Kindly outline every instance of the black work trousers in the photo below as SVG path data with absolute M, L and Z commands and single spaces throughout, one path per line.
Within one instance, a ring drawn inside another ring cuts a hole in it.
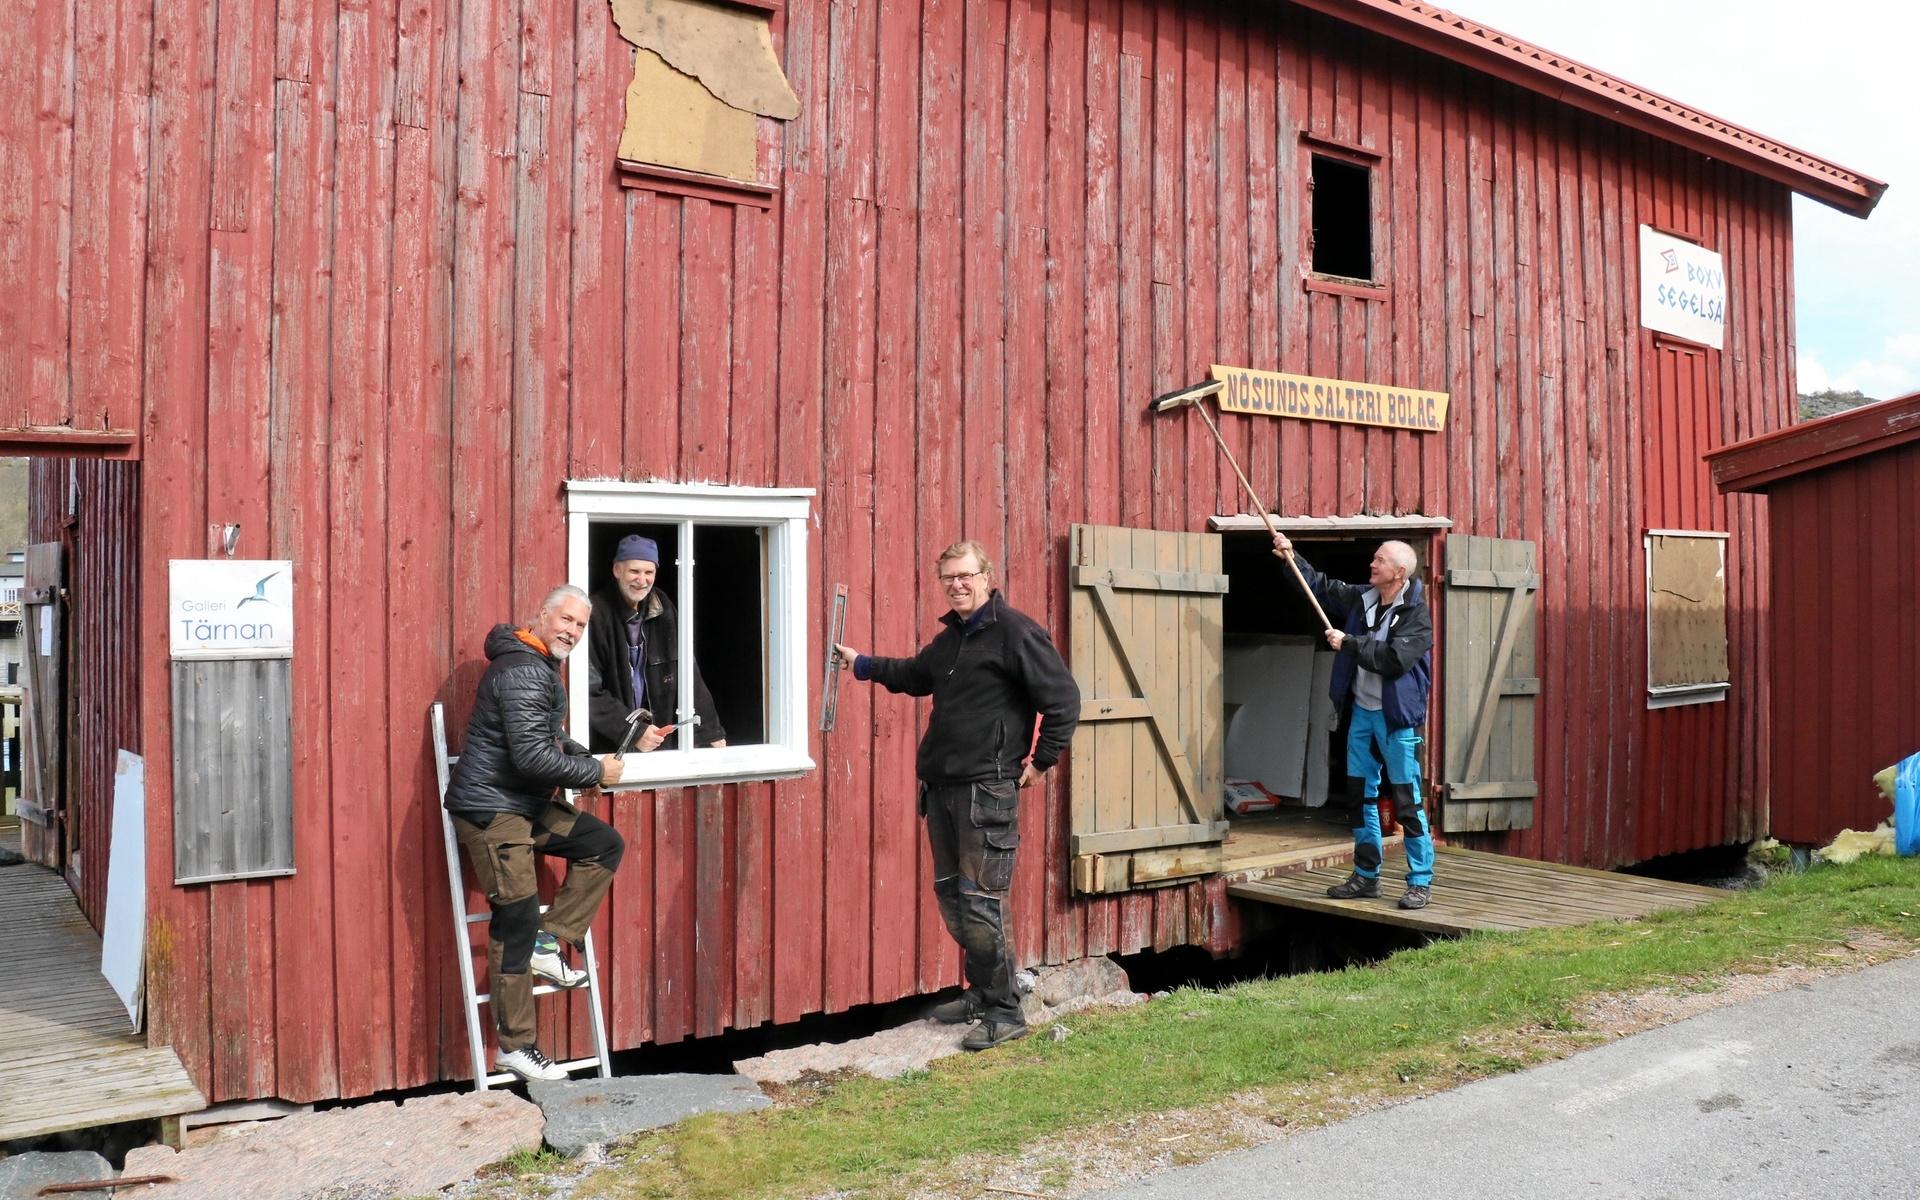
M 951 785 L 922 784 L 921 805 L 932 855 L 935 894 L 948 931 L 963 950 L 965 978 L 986 1019 L 1009 1024 L 1025 1023 L 1014 984 L 1014 971 L 1008 939 L 1008 898 L 1018 842 L 1018 792 L 1014 780 Z

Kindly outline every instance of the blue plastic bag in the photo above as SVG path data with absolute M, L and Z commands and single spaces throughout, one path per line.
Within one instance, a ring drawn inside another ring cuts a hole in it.
M 1894 804 L 1895 850 L 1900 856 L 1910 856 L 1920 852 L 1920 753 L 1915 753 L 1899 763 L 1895 769 Z

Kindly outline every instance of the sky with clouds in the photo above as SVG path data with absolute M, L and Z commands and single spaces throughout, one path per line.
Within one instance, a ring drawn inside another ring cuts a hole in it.
M 1920 50 L 1920 6 L 1889 0 L 1653 0 L 1442 0 L 1445 8 L 1889 184 L 1873 215 L 1864 220 L 1794 197 L 1798 378 L 1800 390 L 1859 390 L 1879 400 L 1920 390 Z

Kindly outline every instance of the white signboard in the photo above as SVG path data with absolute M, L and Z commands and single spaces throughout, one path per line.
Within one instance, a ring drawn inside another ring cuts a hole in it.
M 1640 309 L 1642 326 L 1717 348 L 1723 348 L 1728 296 L 1721 254 L 1641 225 L 1639 229 L 1640 247 Z
M 141 757 L 121 748 L 117 753 L 111 818 L 106 911 L 103 931 L 101 971 L 125 1004 L 135 1030 L 142 1027 L 144 988 L 143 948 L 146 930 L 144 763 Z
M 171 560 L 170 571 L 169 638 L 173 659 L 223 659 L 290 658 L 293 646 L 293 596 L 291 562 L 286 560 Z

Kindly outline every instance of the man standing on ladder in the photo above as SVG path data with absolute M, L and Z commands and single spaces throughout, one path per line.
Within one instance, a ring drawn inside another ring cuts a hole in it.
M 527 1080 L 562 1080 L 567 1074 L 535 1046 L 534 974 L 566 989 L 585 985 L 588 974 L 567 964 L 561 942 L 579 947 L 621 860 L 625 842 L 612 826 L 567 804 L 563 790 L 610 786 L 621 777 L 622 758 L 612 754 L 599 758 L 565 736 L 566 694 L 559 675 L 560 665 L 587 633 L 591 608 L 585 592 L 566 584 L 548 594 L 536 618 L 527 626 L 496 625 L 484 642 L 488 663 L 444 802 L 492 912 L 488 953 L 491 1000 L 500 1050 L 494 1066 Z M 563 858 L 571 865 L 542 922 L 534 863 L 536 852 Z
M 1418 559 L 1410 546 L 1400 541 L 1383 542 L 1371 560 L 1368 587 L 1350 584 L 1321 575 L 1296 553 L 1288 537 L 1276 530 L 1272 535 L 1274 555 L 1293 559 L 1309 589 L 1343 628 L 1327 628 L 1324 638 L 1336 653 L 1330 687 L 1332 700 L 1348 725 L 1346 797 L 1354 830 L 1354 870 L 1347 880 L 1328 889 L 1328 896 L 1338 899 L 1379 897 L 1383 842 L 1378 803 L 1382 761 L 1398 819 L 1405 829 L 1404 844 L 1408 861 L 1407 889 L 1398 902 L 1401 909 L 1422 909 L 1429 903 L 1434 861 L 1433 844 L 1420 793 L 1418 750 L 1430 692 L 1432 624 L 1421 581 L 1411 578 Z
M 918 749 L 919 805 L 931 848 L 936 897 L 948 930 L 963 951 L 966 992 L 933 1010 L 932 1017 L 946 1024 L 976 1023 L 961 1044 L 974 1052 L 1027 1036 L 1028 1029 L 1014 984 L 1007 907 L 1018 841 L 1018 789 L 1029 787 L 1064 754 L 1079 719 L 1080 692 L 1043 626 L 1006 604 L 993 582 L 993 566 L 978 542 L 954 543 L 938 557 L 936 576 L 951 610 L 933 640 L 911 658 L 868 657 L 841 643 L 834 646 L 845 668 L 896 693 L 932 697 L 932 712 Z

